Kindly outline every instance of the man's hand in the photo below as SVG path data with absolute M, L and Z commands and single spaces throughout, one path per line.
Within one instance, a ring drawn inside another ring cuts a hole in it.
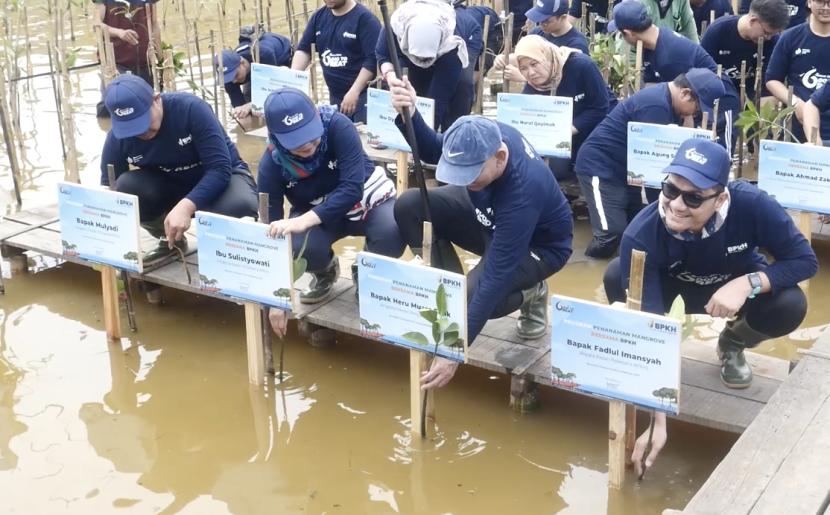
M 521 73 L 517 67 L 509 63 L 504 69 L 504 78 L 512 82 L 525 82 L 525 77 Z
M 196 210 L 195 204 L 187 198 L 180 201 L 169 213 L 164 220 L 164 228 L 169 248 L 172 249 L 176 241 L 180 240 L 184 234 L 190 227 L 191 219 Z
M 434 388 L 444 387 L 453 377 L 458 367 L 458 362 L 453 361 L 439 356 L 435 356 L 428 372 L 423 372 L 420 381 L 422 390 L 428 390 Z
M 746 276 L 743 275 L 730 281 L 718 289 L 714 293 L 705 307 L 705 311 L 712 317 L 729 318 L 734 317 L 743 306 L 748 296 L 752 292 L 752 288 Z
M 120 39 L 125 42 L 131 45 L 138 45 L 139 39 L 137 32 L 131 29 L 120 29 L 115 35 Z
M 274 308 L 270 308 L 268 317 L 271 327 L 276 335 L 281 339 L 286 335 L 287 329 L 287 324 L 289 316 L 287 311 Z
M 655 413 L 654 430 L 651 440 L 651 450 L 645 458 L 645 469 L 643 469 L 643 457 L 648 446 L 650 429 L 646 429 L 637 439 L 635 445 L 631 458 L 634 464 L 636 473 L 638 478 L 642 476 L 654 463 L 667 441 L 666 422 L 666 417 L 664 413 Z
M 402 79 L 398 79 L 391 74 L 386 77 L 390 87 L 392 106 L 401 114 L 405 108 L 409 108 L 410 113 L 414 114 L 416 103 L 416 92 L 405 75 Z
M 357 107 L 357 103 L 359 99 L 360 91 L 356 92 L 351 88 L 344 96 L 341 102 L 339 107 L 339 111 L 345 115 L 350 116 L 356 111 Z
M 252 109 L 252 103 L 249 102 L 240 106 L 235 107 L 232 112 L 232 116 L 237 119 L 245 118 L 251 115 Z
M 278 220 L 271 223 L 268 230 L 268 235 L 273 238 L 280 236 L 288 236 L 292 234 L 302 233 L 311 228 L 321 223 L 319 216 L 313 211 L 309 211 L 297 217 L 286 219 Z

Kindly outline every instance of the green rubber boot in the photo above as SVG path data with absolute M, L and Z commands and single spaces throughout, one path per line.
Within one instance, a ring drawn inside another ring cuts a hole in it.
M 326 300 L 330 295 L 339 275 L 339 262 L 336 254 L 327 266 L 323 270 L 316 272 L 311 272 L 313 277 L 308 290 L 300 293 L 300 302 L 304 304 L 315 304 Z
M 743 389 L 750 386 L 753 378 L 751 367 L 747 362 L 744 353 L 745 349 L 756 347 L 760 342 L 771 337 L 756 331 L 749 326 L 744 319 L 739 319 L 733 322 L 727 322 L 726 327 L 721 334 L 718 341 L 718 354 L 721 361 L 721 379 L 725 386 L 735 389 Z
M 520 308 L 520 315 L 517 322 L 517 335 L 523 339 L 537 339 L 544 335 L 548 324 L 548 304 L 547 300 L 548 289 L 545 280 L 541 282 L 529 289 L 522 291 L 523 298 L 523 302 Z

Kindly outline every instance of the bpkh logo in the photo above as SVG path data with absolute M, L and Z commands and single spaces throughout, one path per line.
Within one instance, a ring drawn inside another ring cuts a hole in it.
M 291 115 L 287 115 L 282 119 L 283 123 L 287 126 L 292 126 L 298 123 L 304 119 L 304 114 L 301 112 Z
M 749 247 L 747 242 L 743 242 L 739 244 L 727 247 L 727 253 L 729 254 L 733 254 L 742 252 L 748 249 L 748 247 Z
M 115 115 L 119 116 L 120 117 L 125 117 L 130 115 L 134 113 L 135 109 L 132 107 L 126 107 L 124 108 L 117 108 L 113 111 Z
M 122 206 L 126 206 L 131 207 L 135 204 L 132 200 L 119 198 L 118 200 L 117 198 L 117 205 Z
M 708 162 L 708 159 L 702 154 L 698 152 L 693 148 L 689 148 L 685 153 L 685 158 L 689 160 L 699 164 L 704 165 Z
M 651 329 L 662 332 L 670 334 L 677 334 L 678 330 L 676 325 L 663 322 L 656 320 L 650 320 L 648 325 Z
M 323 65 L 330 68 L 338 68 L 347 66 L 348 62 L 348 57 L 338 53 L 332 53 L 330 49 L 328 49 L 321 54 L 321 60 Z

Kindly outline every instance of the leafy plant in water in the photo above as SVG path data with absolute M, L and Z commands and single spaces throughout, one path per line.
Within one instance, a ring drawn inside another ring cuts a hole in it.
M 436 293 L 436 308 L 420 310 L 420 316 L 431 324 L 432 330 L 432 337 L 435 347 L 433 353 L 437 352 L 438 346 L 442 345 L 453 348 L 463 347 L 463 339 L 459 338 L 460 328 L 458 324 L 450 321 L 447 309 L 447 300 L 446 291 L 443 284 L 439 284 Z M 428 336 L 416 331 L 411 331 L 401 335 L 404 339 L 422 346 L 428 346 L 430 343 Z
M 773 139 L 780 139 L 782 135 L 788 135 L 793 141 L 797 141 L 791 132 L 787 130 L 786 125 L 787 119 L 793 115 L 794 111 L 794 107 L 787 107 L 779 109 L 775 102 L 762 103 L 759 111 L 753 102 L 747 101 L 744 109 L 740 114 L 737 121 L 735 122 L 735 126 L 740 128 L 743 132 L 745 139 L 750 140 L 759 136 L 764 138 L 768 134 Z

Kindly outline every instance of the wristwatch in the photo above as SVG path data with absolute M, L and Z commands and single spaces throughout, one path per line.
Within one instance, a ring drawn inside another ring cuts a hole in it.
M 751 292 L 748 296 L 749 299 L 753 299 L 756 295 L 760 293 L 762 288 L 762 283 L 761 278 L 759 273 L 754 272 L 746 275 L 747 278 L 752 288 Z

